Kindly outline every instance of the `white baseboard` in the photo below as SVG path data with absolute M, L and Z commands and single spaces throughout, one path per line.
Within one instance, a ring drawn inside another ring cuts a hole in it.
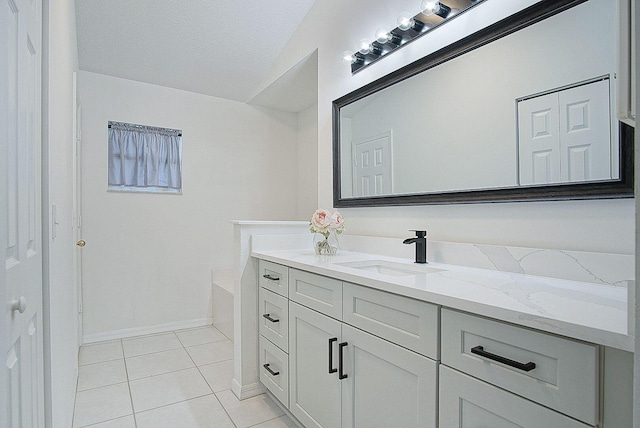
M 176 330 L 200 327 L 212 325 L 212 318 L 204 318 L 200 319 L 189 320 L 163 324 L 154 326 L 140 327 L 118 330 L 94 334 L 86 335 L 83 336 L 83 343 L 85 344 L 130 337 L 144 335 L 160 333 Z
M 242 400 L 256 396 L 264 393 L 266 389 L 261 382 L 257 382 L 252 384 L 246 385 L 240 385 L 234 377 L 231 384 L 231 389 L 238 399 Z

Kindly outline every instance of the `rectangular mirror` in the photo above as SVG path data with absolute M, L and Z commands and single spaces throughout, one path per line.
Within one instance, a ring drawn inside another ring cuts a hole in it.
M 632 197 L 632 128 L 617 121 L 615 96 L 617 67 L 617 0 L 543 1 L 339 99 L 334 102 L 334 203 L 335 207 L 555 199 Z M 472 15 L 477 9 L 466 12 Z

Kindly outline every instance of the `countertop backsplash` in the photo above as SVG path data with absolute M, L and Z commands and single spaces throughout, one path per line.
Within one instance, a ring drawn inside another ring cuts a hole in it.
M 635 279 L 635 259 L 634 255 L 572 251 L 566 250 L 546 249 L 437 241 L 428 240 L 427 251 L 427 260 L 433 262 L 562 279 L 622 287 L 627 287 L 627 281 Z M 339 238 L 340 249 L 408 259 L 414 259 L 414 246 L 402 245 L 402 238 L 393 238 L 351 235 L 343 234 Z M 262 235 L 254 236 L 252 241 L 254 249 L 312 249 L 312 234 L 292 235 Z

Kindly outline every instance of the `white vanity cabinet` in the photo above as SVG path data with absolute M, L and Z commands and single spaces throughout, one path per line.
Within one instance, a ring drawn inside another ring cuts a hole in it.
M 321 427 L 367 428 L 375 426 L 391 426 L 436 428 L 437 419 L 437 344 L 439 315 L 437 306 L 294 269 L 288 269 L 288 336 L 287 347 L 288 371 L 283 370 L 276 376 L 265 369 L 261 373 L 261 381 L 291 412 L 306 428 Z M 285 353 L 267 338 L 272 331 L 261 319 L 260 363 L 272 359 L 270 369 L 284 367 L 276 354 Z M 260 308 L 283 316 L 268 300 L 277 300 L 269 290 L 260 289 Z M 275 381 L 284 379 L 284 374 L 289 378 L 288 395 L 285 399 L 284 387 Z M 260 273 L 265 270 L 260 260 Z M 281 341 L 280 335 L 276 335 L 276 341 Z
M 305 427 L 344 428 L 394 427 L 463 428 L 551 427 L 556 428 L 613 428 L 615 424 L 606 422 L 600 409 L 606 401 L 600 387 L 604 377 L 602 365 L 607 362 L 600 346 L 571 339 L 444 307 L 406 296 L 260 260 L 259 272 L 277 279 L 263 278 L 260 291 L 260 347 L 261 381 Z M 282 288 L 282 278 L 287 278 L 288 290 Z

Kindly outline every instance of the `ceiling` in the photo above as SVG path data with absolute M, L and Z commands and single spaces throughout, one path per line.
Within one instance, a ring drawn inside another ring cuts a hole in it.
M 79 61 L 81 70 L 170 87 L 242 102 L 248 101 L 291 36 L 311 7 L 315 0 L 274 0 L 268 1 L 224 0 L 76 0 Z

